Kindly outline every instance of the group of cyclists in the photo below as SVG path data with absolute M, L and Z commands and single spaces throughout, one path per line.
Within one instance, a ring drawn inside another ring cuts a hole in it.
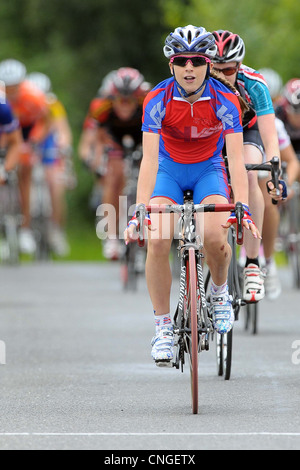
M 264 228 L 264 198 L 280 201 L 288 196 L 285 181 L 280 180 L 280 195 L 277 195 L 272 181 L 267 180 L 263 190 L 256 172 L 246 172 L 245 163 L 258 164 L 280 155 L 279 140 L 276 124 L 274 108 L 266 80 L 262 74 L 242 63 L 245 55 L 245 44 L 240 36 L 229 31 L 220 30 L 210 33 L 204 27 L 189 26 L 176 28 L 166 39 L 163 53 L 169 61 L 171 77 L 161 82 L 149 92 L 145 100 L 142 124 L 143 138 L 143 156 L 137 188 L 137 203 L 147 205 L 150 201 L 158 204 L 183 203 L 183 190 L 192 189 L 195 203 L 227 203 L 230 199 L 230 191 L 223 156 L 227 156 L 232 192 L 234 201 L 242 201 L 244 208 L 243 224 L 246 230 L 244 246 L 246 256 L 243 277 L 243 299 L 248 302 L 257 302 L 265 296 L 264 275 L 260 261 L 261 234 Z M 152 356 L 156 363 L 171 363 L 173 356 L 174 335 L 170 313 L 170 297 L 172 277 L 169 262 L 169 255 L 174 227 L 174 217 L 169 217 L 168 237 L 163 235 L 161 215 L 153 215 L 146 222 L 149 228 L 148 250 L 145 270 L 148 288 L 154 311 L 156 330 L 152 343 Z M 204 246 L 206 258 L 212 277 L 210 313 L 215 330 L 221 334 L 229 332 L 235 322 L 231 299 L 228 292 L 227 277 L 231 254 L 227 238 L 227 229 L 237 220 L 233 212 L 227 220 L 220 214 L 205 215 L 204 234 Z M 134 214 L 124 233 L 126 243 L 132 241 L 139 224 Z M 276 233 L 276 219 L 269 221 L 268 228 Z M 267 261 L 272 259 L 274 250 L 272 246 Z
M 66 211 L 65 191 L 68 185 L 64 176 L 66 168 L 72 155 L 72 133 L 65 109 L 52 90 L 51 79 L 46 75 L 39 72 L 28 73 L 25 65 L 17 59 L 5 59 L 0 64 L 0 80 L 3 90 L 3 101 L 0 105 L 1 115 L 5 116 L 1 122 L 1 139 L 0 144 L 1 148 L 6 154 L 3 177 L 1 183 L 5 184 L 5 171 L 17 170 L 22 220 L 19 232 L 19 248 L 21 253 L 34 255 L 37 249 L 35 236 L 32 230 L 31 203 L 31 197 L 32 175 L 34 167 L 41 162 L 43 166 L 51 201 L 51 224 L 49 228 L 48 239 L 50 249 L 59 256 L 66 256 L 69 251 L 69 247 L 65 233 Z
M 157 204 L 183 203 L 183 192 L 188 189 L 193 190 L 194 203 L 227 203 L 231 199 L 242 202 L 244 209 L 243 225 L 245 229 L 243 271 L 243 297 L 246 302 L 257 302 L 268 296 L 275 299 L 281 292 L 274 258 L 275 241 L 280 219 L 278 205 L 272 204 L 272 198 L 280 202 L 288 197 L 287 188 L 300 178 L 299 164 L 300 142 L 300 79 L 292 79 L 283 86 L 280 76 L 271 68 L 258 71 L 244 64 L 245 44 L 239 35 L 227 30 L 208 31 L 200 26 L 187 25 L 176 29 L 167 36 L 163 49 L 171 76 L 152 88 L 140 71 L 130 67 L 121 67 L 105 76 L 97 93 L 92 99 L 84 121 L 78 148 L 79 157 L 95 175 L 94 208 L 100 203 L 112 205 L 119 216 L 119 197 L 124 190 L 125 180 L 124 165 L 125 141 L 129 137 L 134 147 L 142 146 L 143 153 L 137 185 L 136 203 L 148 205 L 150 201 Z M 20 239 L 24 249 L 34 250 L 34 243 L 30 235 L 30 216 L 29 197 L 31 174 L 37 153 L 46 167 L 53 207 L 53 226 L 63 239 L 65 218 L 64 187 L 57 175 L 63 168 L 72 151 L 72 135 L 65 111 L 51 90 L 51 81 L 41 73 L 27 74 L 25 65 L 13 59 L 0 62 L 0 79 L 6 86 L 6 103 L 1 105 L 1 146 L 7 146 L 6 172 L 18 165 L 23 217 Z M 153 214 L 144 220 L 149 230 L 145 274 L 154 314 L 156 332 L 152 342 L 152 356 L 155 361 L 172 361 L 174 340 L 170 310 L 170 297 L 172 278 L 169 257 L 175 226 L 175 217 L 158 215 Z M 221 214 L 205 214 L 204 237 L 205 258 L 211 273 L 211 317 L 215 330 L 221 334 L 229 332 L 233 327 L 234 315 L 226 281 L 232 252 L 227 240 L 227 229 L 237 221 L 234 212 L 228 217 Z M 103 245 L 103 253 L 106 259 L 120 259 L 125 245 L 135 241 L 139 223 L 134 213 L 123 234 L 118 232 L 118 223 L 108 223 L 109 231 Z M 287 181 L 280 180 L 279 196 L 271 180 L 255 171 L 246 172 L 245 163 L 257 164 L 271 160 L 275 155 L 287 162 Z M 67 243 L 64 238 L 62 253 L 67 251 Z M 162 228 L 167 224 L 166 236 Z

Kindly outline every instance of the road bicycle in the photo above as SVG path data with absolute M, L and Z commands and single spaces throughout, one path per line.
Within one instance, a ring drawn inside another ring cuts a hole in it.
M 273 183 L 278 195 L 280 194 L 279 185 L 279 180 L 281 172 L 280 167 L 280 162 L 278 157 L 273 157 L 270 161 L 260 164 L 246 164 L 245 166 L 247 171 L 262 171 L 271 173 L 271 180 Z M 255 336 L 258 332 L 258 324 L 259 306 L 259 302 L 252 302 L 250 303 L 245 303 L 245 330 L 250 331 Z M 240 277 L 241 289 L 243 282 L 243 269 L 240 265 Z M 277 201 L 273 199 L 272 203 L 276 205 Z
M 293 280 L 293 287 L 300 290 L 300 182 L 295 181 L 291 189 L 292 193 L 290 198 L 285 203 L 280 205 L 279 209 L 280 213 L 280 222 L 276 244 L 277 251 L 283 252 L 292 270 Z M 286 174 L 286 165 L 283 161 L 282 165 L 284 178 Z
M 204 258 L 203 247 L 203 241 L 199 232 L 196 228 L 196 213 L 215 212 L 230 212 L 235 211 L 237 218 L 237 242 L 242 244 L 243 236 L 242 220 L 244 212 L 242 203 L 232 204 L 194 204 L 192 191 L 185 191 L 184 196 L 184 203 L 180 205 L 137 205 L 136 216 L 139 222 L 138 241 L 139 246 L 144 246 L 144 222 L 146 213 L 161 213 L 178 214 L 178 253 L 180 261 L 180 271 L 179 298 L 173 321 L 173 326 L 175 337 L 175 349 L 174 360 L 171 365 L 183 372 L 187 356 L 189 361 L 191 390 L 191 401 L 193 414 L 198 414 L 198 356 L 200 352 L 209 350 L 209 345 L 215 334 L 209 309 L 209 304 L 206 297 L 203 269 Z M 167 365 L 160 361 L 159 365 Z
M 141 146 L 134 147 L 134 143 L 131 139 L 127 142 L 123 141 L 125 168 L 125 174 L 126 182 L 123 194 L 126 198 L 126 207 L 130 208 L 135 205 L 136 199 L 136 191 L 139 172 L 141 159 L 142 159 L 142 150 Z M 129 290 L 134 291 L 137 289 L 139 276 L 144 272 L 145 256 L 145 250 L 140 250 L 135 242 L 126 246 L 124 254 L 121 260 L 121 279 L 124 290 Z

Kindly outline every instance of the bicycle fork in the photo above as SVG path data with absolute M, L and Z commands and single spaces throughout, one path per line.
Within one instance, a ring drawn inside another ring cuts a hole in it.
M 199 310 L 198 315 L 200 321 L 201 327 L 197 329 L 200 333 L 200 339 L 199 343 L 201 350 L 209 350 L 209 334 L 211 330 L 211 324 L 210 320 L 208 316 L 208 307 L 207 305 L 204 284 L 204 280 L 202 264 L 200 260 L 201 254 L 196 255 L 196 262 L 198 282 L 200 301 L 198 305 Z

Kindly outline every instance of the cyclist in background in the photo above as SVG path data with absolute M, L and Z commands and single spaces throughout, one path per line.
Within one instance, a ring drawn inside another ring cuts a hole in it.
M 123 138 L 129 136 L 132 140 L 135 147 L 142 143 L 141 121 L 142 117 L 143 102 L 148 90 L 148 85 L 143 76 L 138 70 L 128 67 L 123 67 L 109 73 L 103 80 L 98 97 L 92 100 L 89 111 L 89 117 L 97 123 L 97 135 L 98 143 L 102 150 L 98 148 L 99 154 L 107 158 L 106 169 L 103 181 L 102 203 L 112 205 L 115 209 L 116 221 L 110 218 L 111 214 L 108 214 L 108 228 L 107 237 L 103 246 L 103 254 L 108 259 L 117 259 L 121 256 L 123 248 L 119 240 L 118 228 L 119 198 L 123 191 L 124 185 L 124 159 Z
M 11 108 L 3 99 L 0 103 L 0 152 L 5 152 L 5 156 L 3 164 L 0 168 L 0 184 L 4 184 L 6 181 L 7 173 L 12 170 L 16 169 L 19 163 L 22 139 L 18 120 L 13 116 Z
M 52 86 L 50 78 L 45 74 L 38 72 L 33 72 L 28 74 L 26 79 L 32 83 L 45 94 L 50 113 L 50 125 L 47 134 L 43 140 L 39 143 L 38 148 L 42 158 L 42 163 L 44 166 L 46 179 L 50 193 L 52 210 L 51 221 L 51 225 L 48 236 L 49 245 L 53 252 L 59 256 L 66 256 L 69 252 L 69 247 L 65 232 L 65 228 L 67 212 L 65 194 L 67 187 L 73 188 L 75 183 L 69 179 L 73 178 L 72 173 L 72 145 L 73 141 L 72 134 L 66 111 L 62 103 L 52 91 Z
M 217 51 L 214 36 L 204 28 L 190 25 L 178 28 L 165 39 L 164 54 L 169 60 L 169 65 L 172 77 L 158 84 L 148 95 L 145 101 L 143 119 L 143 153 L 137 189 L 137 203 L 149 204 L 150 199 L 153 204 L 182 204 L 184 190 L 192 189 L 195 203 L 228 203 L 230 196 L 225 165 L 222 156 L 222 151 L 225 138 L 235 200 L 244 203 L 245 212 L 243 224 L 255 238 L 260 238 L 259 233 L 250 215 L 248 205 L 248 185 L 243 155 L 241 109 L 240 104 L 245 105 L 244 100 L 237 96 L 234 88 L 222 79 L 218 80 L 211 76 L 211 63 Z M 168 233 L 161 233 L 160 216 L 153 213 L 147 222 L 150 227 L 146 265 L 146 278 L 155 317 L 156 333 L 152 343 L 152 356 L 155 361 L 171 361 L 173 356 L 172 348 L 174 340 L 172 322 L 170 315 L 170 296 L 172 277 L 169 261 L 169 253 L 174 233 L 174 216 L 165 216 L 164 220 L 170 221 L 171 226 L 166 227 Z M 222 213 L 207 214 L 204 217 L 204 246 L 206 254 L 206 260 L 211 272 L 212 278 L 211 314 L 214 327 L 221 334 L 231 330 L 235 319 L 227 284 L 227 278 L 231 255 L 230 247 L 227 241 L 227 230 L 235 218 L 233 214 L 226 223 L 227 216 Z M 134 215 L 124 234 L 126 244 L 133 240 L 138 222 Z
M 291 142 L 299 160 L 300 160 L 300 78 L 293 78 L 288 81 L 285 85 L 282 91 L 282 95 L 281 99 L 277 101 L 275 109 L 276 116 L 283 121 L 288 134 L 290 135 Z M 299 180 L 299 174 L 298 177 Z
M 271 98 L 267 85 L 262 75 L 253 69 L 242 64 L 245 54 L 245 46 L 242 38 L 238 35 L 226 30 L 218 30 L 213 33 L 216 40 L 217 53 L 214 59 L 214 71 L 225 78 L 233 85 L 249 103 L 250 109 L 245 115 L 243 121 L 243 134 L 245 163 L 262 163 L 264 153 L 267 160 L 271 160 L 274 156 L 279 156 L 278 138 L 275 123 L 275 116 Z M 244 270 L 244 280 L 243 297 L 248 302 L 255 302 L 261 300 L 265 294 L 263 273 L 260 268 L 259 261 L 260 240 L 245 234 L 246 263 Z M 264 212 L 264 198 L 258 182 L 258 171 L 248 172 L 249 192 L 249 205 L 254 216 L 259 230 L 262 231 Z
M 264 196 L 265 204 L 264 222 L 262 234 L 263 256 L 265 260 L 265 267 L 264 269 L 266 274 L 265 283 L 266 296 L 271 300 L 275 300 L 281 294 L 281 285 L 277 270 L 276 264 L 274 256 L 276 239 L 280 221 L 280 213 L 277 206 L 273 205 L 267 193 L 266 186 L 266 178 L 260 178 L 260 185 Z M 275 121 L 278 137 L 281 161 L 286 163 L 287 167 L 287 178 L 286 183 L 290 189 L 296 180 L 299 174 L 300 165 L 290 139 L 283 122 L 276 116 Z M 280 103 L 283 83 L 279 74 L 275 70 L 268 68 L 259 70 L 267 82 L 274 107 L 276 107 L 276 103 Z M 292 190 L 287 193 L 292 196 Z
M 78 147 L 78 153 L 80 158 L 84 164 L 92 173 L 94 177 L 94 183 L 89 203 L 91 210 L 95 211 L 102 201 L 103 185 L 104 178 L 106 171 L 106 159 L 103 153 L 103 147 L 99 133 L 97 121 L 88 113 L 84 121 Z M 96 102 L 100 103 L 99 90 L 97 96 L 92 101 L 89 107 L 94 107 Z
M 24 64 L 17 60 L 13 59 L 8 59 L 0 62 L 0 79 L 5 83 L 7 100 L 20 123 L 23 139 L 22 149 L 20 154 L 19 175 L 19 182 L 21 201 L 23 220 L 19 233 L 19 243 L 21 252 L 29 254 L 34 254 L 36 250 L 36 244 L 31 229 L 30 202 L 30 194 L 32 167 L 34 163 L 33 158 L 33 146 L 42 141 L 47 134 L 49 126 L 49 109 L 47 103 L 46 96 L 29 82 L 25 81 L 26 75 L 26 68 Z

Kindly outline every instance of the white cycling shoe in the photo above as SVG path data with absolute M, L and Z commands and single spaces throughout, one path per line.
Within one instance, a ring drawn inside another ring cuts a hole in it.
M 151 354 L 153 359 L 156 363 L 157 366 L 162 367 L 172 367 L 173 352 L 174 340 L 174 334 L 172 328 L 161 328 L 156 334 L 153 338 L 151 342 L 152 348 Z
M 211 295 L 211 306 L 210 311 L 212 319 L 213 326 L 215 330 L 220 334 L 225 334 L 231 331 L 234 324 L 235 318 L 233 309 L 232 304 L 232 297 L 229 295 L 228 290 L 222 295 Z
M 264 274 L 258 266 L 254 264 L 250 264 L 244 268 L 244 279 L 243 296 L 244 300 L 248 303 L 254 303 L 259 301 L 263 299 L 265 295 L 264 278 Z
M 21 253 L 32 255 L 35 254 L 37 248 L 34 236 L 31 230 L 28 228 L 22 227 L 24 228 L 20 228 L 18 238 L 19 236 L 19 248 Z

